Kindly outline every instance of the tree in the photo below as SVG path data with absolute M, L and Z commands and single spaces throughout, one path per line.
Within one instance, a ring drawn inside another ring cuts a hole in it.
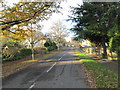
M 71 16 L 70 19 L 75 22 L 77 23 L 73 29 L 72 30 L 76 31 L 76 32 L 79 36 L 79 37 L 90 40 L 92 42 L 96 43 L 98 45 L 103 47 L 104 55 L 103 53 L 104 57 L 107 57 L 107 48 L 106 44 L 110 43 L 109 42 L 110 36 L 108 34 L 109 30 L 115 25 L 112 23 L 117 23 L 115 22 L 114 22 L 117 18 L 117 14 L 118 15 L 115 11 L 110 12 L 112 7 L 113 7 L 113 6 L 117 8 L 118 7 L 120 7 L 116 4 L 118 3 L 114 3 L 106 2 L 108 3 L 98 2 L 85 2 L 82 6 L 74 7 L 72 11 L 74 16 Z M 116 13 L 114 14 L 115 18 L 111 17 L 113 18 L 109 18 L 109 14 L 112 13 Z M 111 22 L 111 19 L 112 19 L 113 22 Z
M 119 14 L 120 16 L 120 2 L 116 3 L 113 3 L 108 12 L 107 11 L 109 21 L 111 28 L 109 28 L 108 35 L 110 38 L 109 42 L 110 50 L 117 53 L 118 59 L 119 61 L 120 59 L 120 26 L 119 25 L 120 23 L 119 18 L 120 20 Z
M 19 2 L 18 4 L 14 4 L 14 6 L 13 7 L 9 7 L 6 5 L 2 5 L 6 8 L 2 11 L 2 13 L 3 11 L 1 19 L 0 17 L 1 26 L 0 26 L 1 28 L 0 33 L 1 33 L 1 37 L 4 38 L 11 38 L 15 40 L 22 40 L 20 39 L 24 40 L 29 36 L 28 33 L 29 32 L 26 28 L 33 19 L 36 23 L 38 22 L 49 18 L 52 14 L 52 13 L 59 12 L 58 8 L 60 7 L 59 3 L 58 1 L 54 2 Z
M 64 26 L 61 21 L 56 21 L 58 22 L 55 22 L 51 28 L 51 32 L 49 34 L 52 40 L 53 39 L 58 45 L 58 50 L 60 48 L 60 44 L 63 44 L 65 41 L 65 37 L 69 36 L 68 35 L 68 32 L 66 30 L 65 24 Z
M 1 24 L 1 29 L 0 33 L 2 38 L 10 38 L 17 41 L 22 41 L 30 37 L 31 34 L 28 32 L 30 32 L 29 30 L 31 29 L 27 29 L 26 31 L 27 25 L 28 27 L 30 22 L 31 24 L 31 20 L 35 21 L 36 24 L 39 21 L 41 21 L 49 18 L 52 14 L 53 13 L 58 12 L 58 9 L 60 6 L 58 1 L 54 2 L 19 2 L 18 4 L 14 4 L 14 6 L 13 7 L 9 7 L 5 5 L 2 5 L 6 7 L 5 8 L 3 11 L 3 14 L 1 18 L 0 17 L 1 21 L 0 20 Z
M 31 36 L 28 40 L 31 46 L 32 50 L 32 60 L 34 60 L 34 48 L 35 44 L 39 42 L 40 40 L 44 38 L 44 35 L 39 31 L 35 31 L 31 30 Z M 31 29 L 32 29 L 32 28 L 31 27 Z
M 1 23 L 2 27 L 1 25 L 2 30 L 8 30 L 9 32 L 10 27 L 14 26 L 15 25 L 22 24 L 20 23 L 25 23 L 33 19 L 36 19 L 37 21 L 46 19 L 54 12 L 58 11 L 59 6 L 60 5 L 55 3 L 57 2 L 19 2 L 18 4 L 14 4 L 14 6 L 12 7 L 5 7 L 7 8 L 3 11 L 3 15 L 1 19 Z

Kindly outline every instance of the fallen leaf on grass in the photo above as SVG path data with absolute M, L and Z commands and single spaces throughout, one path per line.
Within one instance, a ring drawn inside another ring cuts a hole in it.
M 26 61 L 21 62 L 24 63 L 28 63 L 33 62 L 37 62 L 39 60 L 28 60 Z

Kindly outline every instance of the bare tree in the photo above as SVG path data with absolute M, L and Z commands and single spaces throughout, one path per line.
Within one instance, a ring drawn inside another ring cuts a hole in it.
M 51 37 L 51 39 L 55 41 L 57 44 L 59 50 L 60 46 L 62 46 L 63 42 L 65 42 L 65 37 L 69 36 L 68 35 L 68 33 L 66 29 L 66 26 L 64 25 L 63 24 L 59 19 L 56 23 L 55 21 L 53 25 L 51 28 L 51 32 L 49 33 Z
M 33 22 L 31 22 L 31 26 L 27 28 L 30 30 L 28 30 L 29 32 L 29 38 L 25 41 L 28 43 L 29 43 L 32 50 L 32 60 L 34 60 L 34 47 L 39 41 L 45 37 L 40 30 L 41 30 L 42 27 L 40 25 Z M 33 26 L 33 24 L 34 24 L 34 25 Z

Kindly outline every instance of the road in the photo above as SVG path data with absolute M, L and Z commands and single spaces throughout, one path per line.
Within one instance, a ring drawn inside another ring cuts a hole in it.
M 80 61 L 77 57 L 73 51 L 73 49 L 66 49 L 61 52 L 48 58 L 47 58 L 43 61 L 41 61 L 35 64 L 30 66 L 23 70 L 16 72 L 18 73 L 13 74 L 8 77 L 3 79 L 3 85 L 2 83 L 3 88 L 27 88 L 29 90 L 33 88 L 89 88 L 89 87 L 84 77 L 84 73 L 81 66 Z

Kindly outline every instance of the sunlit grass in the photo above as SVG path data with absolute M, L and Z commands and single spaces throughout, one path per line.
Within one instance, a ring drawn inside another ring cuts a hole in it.
M 118 79 L 118 73 L 117 73 L 113 71 L 112 71 L 98 62 L 89 58 L 89 57 L 84 54 L 83 54 L 79 52 L 79 54 L 76 54 L 79 56 L 80 60 L 84 65 L 87 70 L 87 71 L 91 72 L 93 77 L 96 81 L 97 87 L 100 88 L 118 88 L 118 82 L 119 84 Z
M 29 63 L 34 62 L 38 62 L 38 60 L 28 60 L 26 61 L 21 62 L 24 63 Z
M 59 65 L 63 65 L 70 64 L 77 64 L 82 62 L 79 60 L 75 60 L 77 61 L 63 61 L 59 62 Z
M 80 59 L 81 62 L 97 62 L 95 60 L 89 59 Z
M 104 66 L 97 62 L 92 63 L 94 62 L 86 62 L 88 63 L 84 62 L 83 63 L 88 71 L 92 72 L 93 77 L 95 78 L 96 82 L 98 88 L 118 88 L 118 74 L 110 70 Z
M 80 59 L 89 59 L 89 57 L 84 54 L 77 54 L 75 55 L 79 56 Z

